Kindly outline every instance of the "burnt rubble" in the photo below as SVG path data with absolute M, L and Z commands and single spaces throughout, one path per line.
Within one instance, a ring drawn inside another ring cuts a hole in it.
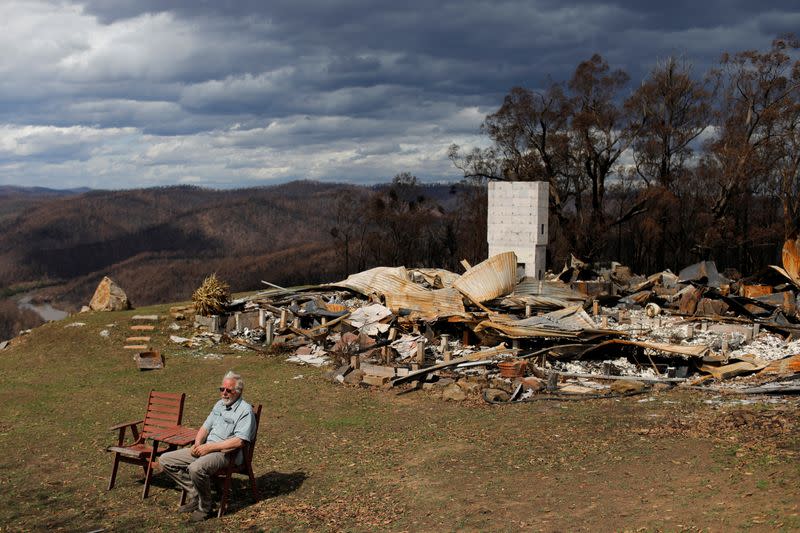
M 592 398 L 635 394 L 656 388 L 685 387 L 749 394 L 793 394 L 800 391 L 800 301 L 800 261 L 797 241 L 789 240 L 783 248 L 783 267 L 771 267 L 749 278 L 727 277 L 710 260 L 688 266 L 676 274 L 666 271 L 644 277 L 617 263 L 601 269 L 575 260 L 557 275 L 547 275 L 545 280 L 516 279 L 516 257 L 510 252 L 494 256 L 460 274 L 439 269 L 373 268 L 332 284 L 285 289 L 276 286 L 230 303 L 227 314 L 197 318 L 195 326 L 202 331 L 192 338 L 173 337 L 173 341 L 190 347 L 229 341 L 240 349 L 287 354 L 289 361 L 332 368 L 326 375 L 335 382 L 403 390 L 433 390 L 449 401 L 477 398 L 493 403 L 559 398 Z

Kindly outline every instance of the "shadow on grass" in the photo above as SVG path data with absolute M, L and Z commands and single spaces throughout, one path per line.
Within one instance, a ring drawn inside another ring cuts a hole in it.
M 289 473 L 271 471 L 256 477 L 256 481 L 259 497 L 258 502 L 294 492 L 299 488 L 309 476 L 303 471 L 297 471 Z M 245 502 L 256 503 L 252 501 L 252 495 L 248 478 L 244 476 L 234 476 L 231 481 L 231 490 L 226 514 L 230 514 L 246 506 Z M 166 475 L 155 475 L 151 481 L 151 492 L 154 487 L 176 491 L 176 505 L 181 492 L 177 484 Z M 220 498 L 221 481 L 218 485 L 215 481 L 213 487 L 216 492 L 216 501 Z M 141 478 L 138 483 L 143 484 L 145 479 Z
M 297 471 L 290 473 L 285 473 L 272 471 L 257 477 L 256 481 L 260 496 L 260 499 L 266 499 L 288 494 L 295 491 L 301 486 L 308 476 L 304 471 Z

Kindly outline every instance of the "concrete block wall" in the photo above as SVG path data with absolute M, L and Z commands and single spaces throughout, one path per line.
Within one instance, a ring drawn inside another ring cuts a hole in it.
M 488 184 L 488 244 L 490 256 L 507 251 L 514 251 L 520 264 L 524 265 L 524 274 L 541 280 L 546 268 L 545 260 L 548 237 L 548 213 L 549 191 L 547 182 L 505 182 L 493 181 Z

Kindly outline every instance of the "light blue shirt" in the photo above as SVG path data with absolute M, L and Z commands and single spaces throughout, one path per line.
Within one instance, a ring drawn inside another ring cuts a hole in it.
M 249 443 L 252 441 L 255 430 L 255 419 L 251 405 L 240 397 L 237 401 L 227 408 L 221 399 L 215 404 L 203 425 L 209 431 L 206 442 L 220 442 L 233 437 L 237 437 Z M 236 459 L 236 464 L 241 464 L 242 458 L 242 453 L 240 449 Z

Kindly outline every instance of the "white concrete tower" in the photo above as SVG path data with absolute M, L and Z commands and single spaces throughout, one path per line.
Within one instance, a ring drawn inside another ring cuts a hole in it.
M 488 183 L 488 252 L 490 257 L 503 252 L 514 251 L 518 259 L 518 273 L 537 279 L 543 279 L 546 266 L 545 261 L 548 238 L 548 213 L 549 191 L 547 182 L 528 182 L 516 181 L 512 182 L 492 181 Z

